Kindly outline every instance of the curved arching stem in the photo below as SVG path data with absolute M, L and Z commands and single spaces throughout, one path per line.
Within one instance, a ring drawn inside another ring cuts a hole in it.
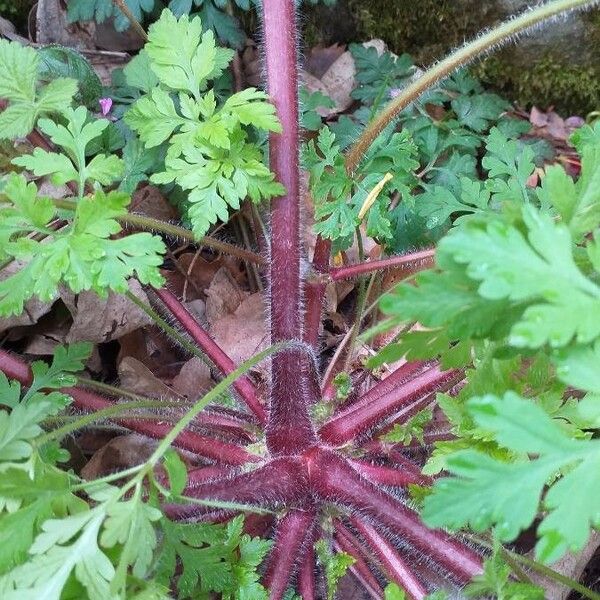
M 314 544 L 318 536 L 317 531 L 319 527 L 315 527 L 309 540 L 307 540 L 305 555 L 299 571 L 297 588 L 303 600 L 317 600 L 317 594 L 316 569 Z
M 302 478 L 301 463 L 295 458 L 280 458 L 272 460 L 252 471 L 241 473 L 232 472 L 220 478 L 217 470 L 205 471 L 204 469 L 190 472 L 190 482 L 182 495 L 193 498 L 240 504 L 269 509 L 288 506 L 299 499 L 306 488 L 306 482 Z M 178 519 L 188 519 L 214 508 L 189 503 L 188 505 L 178 505 L 175 511 Z
M 362 476 L 369 481 L 377 484 L 395 487 L 404 487 L 411 484 L 426 485 L 429 483 L 429 479 L 419 473 L 418 468 L 411 469 L 399 468 L 395 468 L 370 462 L 366 460 L 356 459 L 350 459 L 349 462 L 354 469 Z
M 344 460 L 334 452 L 320 449 L 308 456 L 311 486 L 317 496 L 323 500 L 347 507 L 353 514 L 357 512 L 379 526 L 383 525 L 395 533 L 402 535 L 404 539 L 418 550 L 427 554 L 461 581 L 466 582 L 482 572 L 482 562 L 479 556 L 470 548 L 462 544 L 445 532 L 427 528 L 416 514 L 395 498 L 365 480 Z
M 518 35 L 531 29 L 540 23 L 568 11 L 588 8 L 598 4 L 597 0 L 554 0 L 525 11 L 519 16 L 505 22 L 467 43 L 427 70 L 418 78 L 403 89 L 366 127 L 359 138 L 348 151 L 346 157 L 346 168 L 349 173 L 353 173 L 363 156 L 376 138 L 397 115 L 426 91 L 461 67 L 480 57 L 491 50 L 499 47 Z
M 177 437 L 174 443 L 176 447 L 231 465 L 242 465 L 260 460 L 256 455 L 252 454 L 240 446 L 200 435 L 192 431 L 186 430 Z M 61 389 L 62 392 L 72 397 L 75 405 L 82 409 L 96 411 L 104 409 L 115 405 L 115 403 L 92 391 L 77 386 Z M 27 363 L 13 356 L 7 352 L 0 350 L 0 371 L 4 372 L 8 377 L 16 380 L 25 385 L 31 384 L 32 379 L 31 369 Z M 158 422 L 120 418 L 112 420 L 120 425 L 138 433 L 157 439 L 164 438 L 172 429 L 171 425 Z
M 385 419 L 401 411 L 407 416 L 412 414 L 429 402 L 429 398 L 433 393 L 447 389 L 458 380 L 461 375 L 460 370 L 442 371 L 436 365 L 431 367 L 404 382 L 399 383 L 400 375 L 393 374 L 375 386 L 359 400 L 336 414 L 323 425 L 319 432 L 320 438 L 332 445 L 342 445 L 348 443 Z
M 319 330 L 323 306 L 323 302 L 327 284 L 325 280 L 318 279 L 314 281 L 307 281 L 305 285 L 305 312 L 303 338 L 306 343 L 317 349 L 319 337 Z M 331 242 L 318 236 L 315 245 L 312 266 L 317 276 L 326 274 L 328 269 L 331 249 Z
M 177 298 L 173 293 L 166 289 L 154 289 L 154 292 L 181 326 L 194 340 L 206 355 L 224 375 L 228 375 L 235 370 L 236 366 L 231 359 L 208 334 L 187 309 Z M 255 387 L 248 377 L 243 375 L 234 382 L 233 386 L 248 407 L 262 423 L 266 422 L 266 411 L 258 398 Z
M 371 571 L 367 563 L 368 559 L 361 544 L 351 532 L 338 519 L 334 524 L 334 538 L 337 549 L 350 555 L 355 559 L 355 563 L 350 567 L 351 572 L 358 580 L 373 600 L 382 600 L 384 593 L 377 579 Z
M 374 272 L 391 268 L 396 268 L 403 267 L 410 271 L 412 270 L 429 268 L 433 265 L 434 249 L 428 249 L 406 255 L 397 256 L 355 264 L 332 268 L 329 271 L 329 278 L 333 281 L 339 281 L 345 279 L 357 277 L 369 274 Z
M 379 560 L 388 576 L 399 585 L 406 593 L 410 600 L 422 600 L 427 594 L 427 590 L 418 578 L 409 567 L 407 561 L 401 556 L 393 545 L 387 540 L 370 524 L 362 519 L 353 516 L 350 520 L 352 524 L 363 537 L 372 551 Z
M 303 561 L 308 548 L 314 537 L 313 530 L 316 523 L 316 513 L 312 511 L 307 511 L 295 509 L 290 509 L 277 525 L 274 545 L 269 556 L 263 583 L 269 590 L 270 600 L 278 600 L 282 599 L 298 566 Z

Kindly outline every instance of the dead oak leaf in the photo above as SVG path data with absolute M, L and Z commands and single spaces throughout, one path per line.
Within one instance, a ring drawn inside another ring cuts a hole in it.
M 269 335 L 266 317 L 266 305 L 264 297 L 261 293 L 255 293 L 243 300 L 233 314 L 225 315 L 211 324 L 210 333 L 215 341 L 230 357 L 237 366 L 268 346 L 269 342 Z
M 139 328 L 152 324 L 151 319 L 126 296 L 110 292 L 106 298 L 101 298 L 97 294 L 88 291 L 75 295 L 70 290 L 62 289 L 61 297 L 73 318 L 73 324 L 66 338 L 67 343 L 86 341 L 98 343 L 111 341 Z M 148 304 L 148 299 L 139 282 L 132 279 L 129 283 L 129 289 L 139 299 Z

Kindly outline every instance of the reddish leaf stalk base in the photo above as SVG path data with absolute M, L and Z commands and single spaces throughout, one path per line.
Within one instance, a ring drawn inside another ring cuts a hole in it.
M 186 430 L 177 440 L 178 446 L 215 461 L 214 465 L 191 470 L 186 494 L 200 499 L 225 501 L 263 508 L 285 511 L 275 529 L 276 542 L 269 559 L 265 581 L 270 587 L 271 599 L 280 599 L 294 578 L 307 597 L 319 597 L 312 547 L 320 515 L 340 514 L 334 518 L 335 542 L 358 559 L 352 570 L 371 596 L 381 598 L 381 589 L 367 564 L 374 564 L 389 578 L 405 588 L 410 598 L 420 600 L 426 594 L 418 563 L 409 563 L 382 534 L 387 533 L 433 561 L 458 582 L 464 582 L 481 572 L 481 559 L 472 549 L 443 532 L 428 529 L 415 513 L 387 490 L 414 483 L 425 484 L 429 482 L 409 460 L 399 455 L 393 460 L 383 458 L 383 465 L 354 457 L 359 446 L 349 445 L 355 440 L 362 440 L 365 454 L 378 450 L 376 441 L 368 438 L 371 431 L 382 431 L 390 421 L 404 422 L 417 408 L 429 403 L 435 390 L 447 388 L 461 375 L 456 372 L 444 372 L 421 363 L 403 366 L 349 406 L 336 414 L 316 433 L 306 407 L 320 398 L 316 368 L 311 354 L 301 347 L 288 353 L 297 362 L 292 384 L 283 389 L 304 407 L 304 417 L 288 411 L 274 421 L 288 428 L 272 431 L 270 436 L 278 436 L 277 449 L 261 460 L 244 448 L 224 441 L 216 429 L 214 436 L 205 437 Z M 165 506 L 169 518 L 221 522 L 231 517 L 233 512 L 194 504 Z M 31 380 L 31 371 L 26 363 L 0 350 L 0 370 L 27 385 Z M 88 390 L 77 387 L 63 390 L 73 396 L 76 405 L 87 410 L 99 410 L 112 404 L 109 400 Z M 154 437 L 163 437 L 171 426 L 152 422 L 125 419 L 118 422 L 133 430 Z M 357 544 L 345 523 L 350 523 L 365 542 Z M 274 423 L 269 419 L 266 430 Z
M 244 503 L 274 510 L 288 509 L 276 526 L 275 544 L 269 559 L 265 579 L 273 599 L 280 599 L 298 571 L 298 584 L 311 591 L 315 584 L 306 561 L 308 541 L 314 541 L 314 530 L 319 514 L 334 509 L 342 514 L 334 519 L 335 531 L 344 531 L 346 515 L 363 538 L 387 577 L 401 585 L 412 600 L 420 600 L 428 593 L 420 578 L 418 566 L 408 562 L 382 534 L 384 530 L 394 537 L 400 536 L 411 548 L 433 560 L 458 582 L 464 583 L 481 572 L 481 559 L 473 550 L 444 532 L 427 528 L 415 513 L 394 496 L 373 484 L 378 478 L 376 464 L 368 470 L 354 468 L 359 462 L 349 460 L 323 444 L 317 444 L 298 456 L 270 459 L 253 471 L 197 483 L 185 491 L 188 495 L 202 499 Z M 190 519 L 203 518 L 211 509 L 192 506 L 171 507 L 171 517 Z M 347 547 L 349 543 L 342 533 L 341 545 Z M 361 579 L 368 580 L 366 572 L 362 572 Z M 365 559 L 361 549 L 357 558 Z
M 401 422 L 431 401 L 432 394 L 453 384 L 460 374 L 417 363 L 403 367 L 360 398 L 340 410 L 317 431 L 309 407 L 322 398 L 315 353 L 325 282 L 301 283 L 300 195 L 295 4 L 294 0 L 263 0 L 265 60 L 269 91 L 282 126 L 282 133 L 270 135 L 270 167 L 287 192 L 272 202 L 270 276 L 271 342 L 296 341 L 296 346 L 276 354 L 272 360 L 268 417 L 251 381 L 242 377 L 234 384 L 239 395 L 264 428 L 267 452 L 263 460 L 241 446 L 225 441 L 218 423 L 201 424 L 213 432 L 209 438 L 188 430 L 179 435 L 175 445 L 213 460 L 215 465 L 191 471 L 186 494 L 200 499 L 225 501 L 279 510 L 283 513 L 275 527 L 275 544 L 269 556 L 264 581 L 273 600 L 280 600 L 294 579 L 306 600 L 319 597 L 312 547 L 321 517 L 333 515 L 334 543 L 358 559 L 352 569 L 373 598 L 382 598 L 382 588 L 368 565 L 373 564 L 405 589 L 412 600 L 421 600 L 426 593 L 417 562 L 409 563 L 384 534 L 398 540 L 438 564 L 458 582 L 465 582 L 482 571 L 481 559 L 473 550 L 442 531 L 428 529 L 412 511 L 387 489 L 423 481 L 412 465 L 398 461 L 396 470 L 389 464 L 372 464 L 356 457 L 372 431 L 377 432 L 394 420 Z M 173 316 L 224 374 L 233 371 L 233 363 L 169 291 L 156 292 Z M 415 254 L 331 270 L 331 281 L 363 275 L 383 268 L 421 265 L 431 259 L 431 250 Z M 231 512 L 193 504 L 164 507 L 170 518 L 224 520 Z M 80 408 L 97 411 L 112 405 L 108 399 L 78 387 L 66 390 Z M 0 350 L 0 370 L 25 384 L 31 380 L 29 366 Z M 153 437 L 164 437 L 171 425 L 128 419 L 118 420 L 128 428 Z M 315 251 L 315 271 L 325 272 L 328 266 L 329 246 L 321 240 Z M 302 320 L 303 295 L 307 309 Z M 364 543 L 348 527 L 349 523 Z

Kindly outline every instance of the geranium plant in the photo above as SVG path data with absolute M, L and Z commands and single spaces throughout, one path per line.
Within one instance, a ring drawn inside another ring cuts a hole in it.
M 5 137 L 29 135 L 37 149 L 13 162 L 29 171 L 72 186 L 73 198 L 60 201 L 40 197 L 34 184 L 15 173 L 4 180 L 0 208 L 0 251 L 5 261 L 20 260 L 22 268 L 0 284 L 0 308 L 3 314 L 20 313 L 29 297 L 54 298 L 60 284 L 72 289 L 127 293 L 127 281 L 134 277 L 146 285 L 174 328 L 147 306 L 155 321 L 189 350 L 206 356 L 225 378 L 174 425 L 136 418 L 135 410 L 156 402 L 115 403 L 75 380 L 87 352 L 81 345 L 58 351 L 52 365 L 29 364 L 0 350 L 2 404 L 7 408 L 0 413 L 0 537 L 2 544 L 1 598 L 169 598 L 172 588 L 179 598 L 198 598 L 214 591 L 227 598 L 280 598 L 296 593 L 306 600 L 333 594 L 336 580 L 349 567 L 372 598 L 384 597 L 379 571 L 396 585 L 385 590 L 388 597 L 422 599 L 434 592 L 430 572 L 436 570 L 457 586 L 485 577 L 483 549 L 423 522 L 404 490 L 412 484 L 426 487 L 432 480 L 399 452 L 389 452 L 378 436 L 430 406 L 434 393 L 448 391 L 464 379 L 464 370 L 435 362 L 409 361 L 363 394 L 335 393 L 332 377 L 324 378 L 317 356 L 323 297 L 327 281 L 356 276 L 430 257 L 431 251 L 330 269 L 331 244 L 346 242 L 365 219 L 374 232 L 385 232 L 385 206 L 375 200 L 403 189 L 415 164 L 409 135 L 392 131 L 398 114 L 439 81 L 483 53 L 557 15 L 594 4 L 583 0 L 557 0 L 541 5 L 479 37 L 410 82 L 367 125 L 344 155 L 335 148 L 333 134 L 324 129 L 306 152 L 320 231 L 310 269 L 303 270 L 296 21 L 294 0 L 262 0 L 267 95 L 251 88 L 221 101 L 209 86 L 232 58 L 197 21 L 165 12 L 150 29 L 148 43 L 129 75 L 147 71 L 125 120 L 146 150 L 166 142 L 164 170 L 150 176 L 158 184 L 176 183 L 189 193 L 185 207 L 194 232 L 127 214 L 128 191 L 104 191 L 122 177 L 123 160 L 100 153 L 90 159 L 85 148 L 109 125 L 105 119 L 91 119 L 84 108 L 64 108 L 77 90 L 70 80 L 57 80 L 41 88 L 36 84 L 36 51 L 0 41 L 0 94 L 19 118 Z M 165 286 L 158 270 L 165 247 L 157 233 L 195 239 L 247 197 L 254 201 L 272 198 L 268 258 L 270 348 L 238 368 L 179 300 Z M 561 307 L 561 289 L 536 290 L 532 279 L 516 291 L 520 281 L 506 274 L 512 239 L 526 259 L 534 259 L 522 231 L 537 252 L 556 256 L 550 237 L 565 241 L 564 231 L 528 206 L 506 223 L 479 224 L 476 214 L 485 211 L 490 197 L 523 193 L 523 204 L 531 199 L 521 180 L 528 155 L 503 157 L 498 147 L 509 143 L 494 129 L 488 140 L 490 185 L 476 189 L 469 182 L 458 209 L 438 204 L 438 211 L 476 213 L 465 233 L 454 233 L 440 247 L 441 275 L 424 275 L 418 292 L 403 287 L 402 298 L 470 279 L 469 294 L 497 301 L 512 315 L 510 303 L 550 296 Z M 65 458 L 56 442 L 75 429 L 105 417 L 115 419 L 123 426 L 160 440 L 148 462 L 90 483 L 56 467 Z M 457 484 L 445 482 L 426 503 L 427 522 L 437 525 L 501 524 L 503 539 L 511 539 L 527 520 L 505 523 L 500 508 L 477 518 L 466 509 L 458 514 L 439 508 L 439 496 L 460 502 Z M 469 405 L 479 426 L 500 432 L 497 412 L 519 412 L 519 400 L 508 394 L 502 400 L 485 398 Z M 540 197 L 566 214 L 574 235 L 584 234 L 588 196 L 573 209 L 549 186 Z M 511 333 L 514 345 L 534 347 L 553 339 L 551 331 L 538 340 L 528 328 L 543 311 L 532 302 Z M 516 442 L 511 431 L 498 440 L 511 450 L 542 453 L 545 477 L 566 466 L 546 446 Z M 575 281 L 584 301 L 598 292 L 570 261 L 542 266 L 564 276 L 556 287 Z M 52 431 L 40 427 L 70 404 L 91 413 Z M 268 390 L 262 396 L 247 370 L 270 355 Z M 225 413 L 208 407 L 231 386 L 242 409 Z M 564 442 L 574 461 L 598 459 L 595 446 L 584 453 L 578 442 Z M 398 319 L 422 320 L 428 326 L 442 325 L 443 318 L 429 317 L 424 305 Z M 470 454 L 449 465 L 458 475 L 464 474 L 464 460 L 489 468 L 491 463 Z M 255 134 L 270 131 L 267 169 Z M 272 543 L 243 532 L 239 510 L 249 513 L 245 526 L 256 535 L 272 532 Z M 187 469 L 171 447 L 191 453 L 196 466 Z M 122 234 L 123 223 L 155 231 Z M 474 262 L 497 247 L 502 251 L 484 264 Z M 561 191 L 573 185 L 554 173 Z M 451 351 L 458 338 L 442 332 Z M 474 497 L 480 490 L 474 483 L 466 490 Z

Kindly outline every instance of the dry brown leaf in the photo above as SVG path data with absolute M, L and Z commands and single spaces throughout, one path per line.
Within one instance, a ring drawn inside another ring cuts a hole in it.
M 321 80 L 304 70 L 300 70 L 299 79 L 309 93 L 320 92 L 327 96 L 331 95 L 329 89 L 325 86 Z M 338 113 L 336 108 L 319 107 L 315 110 L 321 117 L 326 118 Z
M 247 278 L 237 259 L 225 255 L 209 260 L 205 259 L 200 253 L 188 252 L 179 255 L 177 261 L 182 270 L 162 271 L 171 290 L 186 301 L 205 296 L 204 290 L 209 287 L 215 275 L 222 267 L 226 267 L 234 278 L 240 285 L 244 285 Z
M 537 127 L 543 127 L 548 123 L 547 115 L 543 112 L 539 110 L 536 106 L 533 106 L 530 112 L 529 120 L 531 124 Z
M 327 94 L 335 103 L 335 112 L 341 112 L 347 109 L 354 101 L 350 94 L 356 85 L 355 77 L 356 71 L 354 59 L 348 50 L 338 57 L 322 76 L 321 81 L 327 90 Z M 379 54 L 383 53 L 387 47 L 381 39 L 374 39 L 364 43 L 364 47 L 375 47 Z
M 593 557 L 600 545 L 600 533 L 593 530 L 586 545 L 582 551 L 577 553 L 568 552 L 560 559 L 552 565 L 553 571 L 579 582 L 581 576 L 588 563 Z M 537 573 L 531 573 L 530 576 L 533 582 L 542 586 L 545 590 L 545 596 L 546 600 L 566 600 L 570 595 L 572 591 L 570 586 L 559 583 L 554 579 L 546 578 Z M 530 557 L 533 558 L 533 552 L 529 552 Z
M 83 292 L 77 295 L 73 294 L 70 290 L 61 290 L 61 297 L 73 317 L 73 324 L 66 339 L 68 343 L 80 341 L 87 341 L 99 343 L 116 339 L 134 330 L 152 323 L 149 317 L 126 297 L 120 294 L 109 293 L 108 297 L 104 299 L 92 292 Z M 141 286 L 137 281 L 132 279 L 129 283 L 129 290 L 143 302 L 148 303 L 148 299 Z
M 205 324 L 207 320 L 206 317 L 206 302 L 201 299 L 197 299 L 185 303 L 185 305 L 199 323 Z
M 564 119 L 554 111 L 550 110 L 546 112 L 540 111 L 535 105 L 531 110 L 529 117 L 529 121 L 535 128 L 535 135 L 548 138 L 562 142 L 568 140 L 574 129 L 581 126 L 584 122 L 580 117 L 575 116 Z
M 354 101 L 350 95 L 355 86 L 355 63 L 353 58 L 349 51 L 341 55 L 330 67 L 325 73 L 321 79 L 321 81 L 327 91 L 327 95 L 332 99 L 335 104 L 335 111 L 341 112 L 347 109 Z
M 157 441 L 137 434 L 129 434 L 113 438 L 96 452 L 81 471 L 81 476 L 87 480 L 92 480 L 142 464 L 150 457 L 157 445 Z
M 53 354 L 56 346 L 64 344 L 70 328 L 70 322 L 63 320 L 50 323 L 48 327 L 34 328 L 35 334 L 29 338 L 23 351 L 27 354 L 43 356 Z M 13 331 L 10 332 L 12 337 Z
M 35 37 L 34 41 L 41 44 L 55 44 L 82 49 L 96 49 L 92 37 L 94 28 L 93 24 L 83 27 L 68 22 L 63 3 L 59 0 L 38 0 L 35 15 L 35 33 L 30 30 L 30 36 Z
M 198 357 L 193 357 L 184 364 L 179 373 L 173 380 L 172 385 L 173 389 L 191 401 L 195 401 L 198 398 L 213 386 L 210 369 L 206 363 Z
M 304 69 L 317 78 L 321 78 L 329 68 L 345 51 L 345 47 L 336 43 L 328 47 L 316 46 L 309 51 L 304 63 Z
M 138 329 L 127 334 L 119 339 L 120 350 L 116 362 L 120 363 L 124 357 L 131 356 L 137 359 L 152 371 L 158 377 L 165 381 L 171 381 L 181 368 L 181 362 L 178 348 L 174 346 L 170 339 L 157 327 L 147 327 L 149 328 Z
M 252 86 L 259 87 L 262 83 L 263 65 L 260 52 L 255 43 L 251 40 L 247 40 L 245 49 L 242 54 L 242 63 L 244 78 L 247 83 Z
M 40 301 L 36 296 L 25 303 L 24 309 L 21 315 L 0 318 L 0 332 L 19 326 L 29 326 L 37 323 L 39 319 L 51 310 L 53 302 L 48 303 Z M 0 281 L 17 272 L 23 265 L 23 263 L 15 260 L 0 271 Z
M 0 35 L 7 37 L 11 39 L 12 36 L 16 36 L 16 28 L 12 22 L 7 19 L 0 17 Z
M 247 292 L 242 291 L 237 283 L 227 268 L 222 268 L 218 270 L 206 292 L 207 297 L 205 310 L 207 322 L 211 325 L 220 320 L 227 315 L 233 313 L 247 296 Z
M 130 207 L 131 212 L 137 213 L 163 221 L 169 221 L 178 218 L 178 213 L 174 206 L 167 200 L 156 186 L 150 185 L 146 185 L 134 192 Z
M 144 43 L 139 34 L 131 27 L 121 32 L 116 31 L 111 18 L 103 23 L 95 23 L 95 28 L 94 43 L 99 48 L 111 51 L 135 51 L 141 49 Z
M 121 384 L 124 389 L 139 394 L 155 398 L 168 399 L 176 400 L 181 398 L 176 392 L 154 375 L 152 371 L 141 362 L 134 358 L 129 356 L 122 359 L 118 367 L 118 372 Z
M 212 324 L 210 330 L 212 336 L 215 341 L 231 358 L 236 365 L 241 363 L 268 346 L 269 338 L 266 316 L 266 303 L 262 293 L 254 293 L 244 300 L 233 314 L 227 315 Z
M 38 195 L 41 197 L 49 197 L 55 199 L 59 199 L 64 198 L 71 195 L 71 191 L 69 189 L 66 185 L 61 185 L 57 186 L 53 184 L 47 179 L 43 178 L 37 182 L 38 190 Z

